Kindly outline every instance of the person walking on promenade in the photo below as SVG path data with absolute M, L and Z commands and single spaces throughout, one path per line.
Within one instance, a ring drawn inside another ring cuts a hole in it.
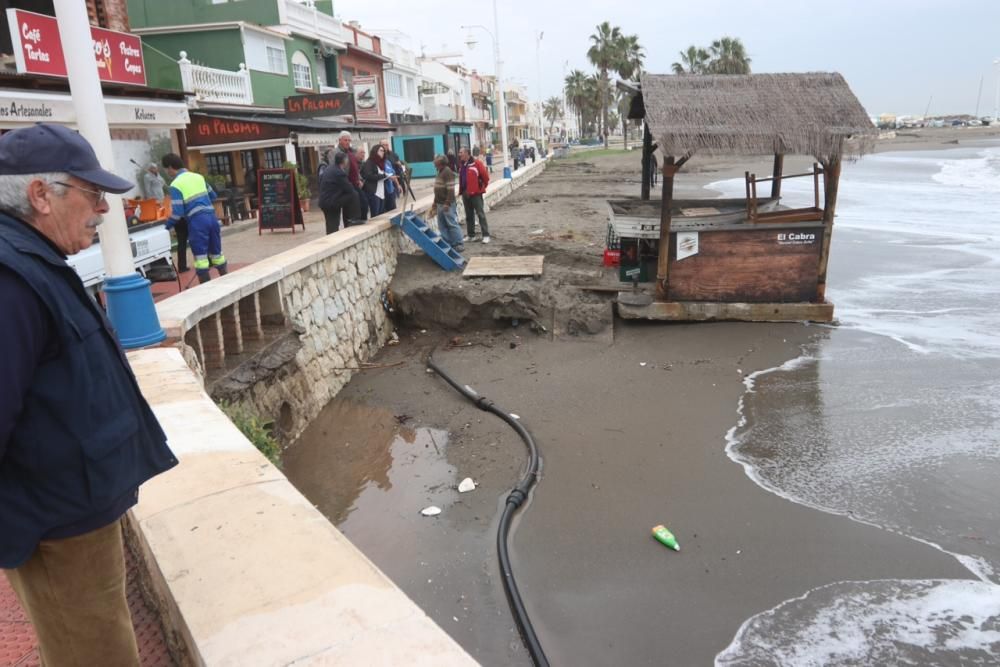
M 336 152 L 345 154 L 349 157 L 348 179 L 355 188 L 358 194 L 361 208 L 360 220 L 368 219 L 368 209 L 367 200 L 362 190 L 362 181 L 360 175 L 360 165 L 364 159 L 361 155 L 352 148 L 352 137 L 351 133 L 345 130 L 338 135 L 338 143 Z M 345 227 L 348 221 L 345 219 Z
M 462 196 L 466 219 L 469 240 L 475 239 L 475 222 L 477 215 L 482 233 L 482 243 L 490 243 L 490 237 L 484 207 L 484 194 L 489 183 L 489 173 L 482 162 L 472 158 L 468 148 L 464 147 L 459 150 L 459 160 L 461 164 L 459 175 L 459 192 Z
M 194 258 L 194 269 L 201 284 L 210 281 L 210 268 L 215 267 L 221 277 L 228 273 L 226 257 L 222 254 L 221 237 L 221 224 L 215 213 L 213 202 L 216 198 L 215 191 L 208 187 L 204 177 L 186 169 L 180 157 L 172 152 L 163 156 L 161 162 L 171 179 L 170 190 L 172 202 L 171 213 L 167 225 L 168 230 L 182 220 L 186 220 L 190 236 L 189 240 Z
M 327 235 L 336 231 L 340 228 L 342 212 L 345 228 L 361 216 L 357 192 L 349 181 L 346 169 L 349 165 L 349 159 L 346 153 L 336 153 L 333 158 L 333 163 L 325 168 L 319 184 L 319 205 L 324 214 Z
M 386 194 L 385 194 L 387 178 L 385 170 L 385 148 L 378 144 L 373 147 L 370 155 L 361 167 L 361 177 L 363 181 L 363 190 L 368 199 L 368 204 L 371 217 L 376 217 L 384 212 Z
M 434 183 L 434 197 L 432 209 L 436 210 L 438 227 L 439 232 L 443 239 L 458 252 L 464 251 L 462 230 L 457 220 L 457 203 L 455 191 L 455 173 L 449 168 L 446 156 L 440 154 L 434 157 L 434 164 L 437 170 L 437 174 Z
M 0 299 L 11 316 L 0 319 L 0 483 L 0 565 L 35 630 L 42 665 L 139 665 L 137 645 L 126 597 L 126 574 L 120 517 L 137 502 L 139 485 L 178 464 L 163 432 L 139 388 L 108 320 L 65 259 L 92 244 L 96 228 L 109 208 L 104 192 L 125 193 L 134 185 L 102 168 L 91 146 L 82 136 L 60 125 L 40 124 L 9 132 L 0 139 Z
M 485 163 L 489 172 L 492 173 L 493 165 L 493 145 L 491 144 L 487 146 L 485 153 Z

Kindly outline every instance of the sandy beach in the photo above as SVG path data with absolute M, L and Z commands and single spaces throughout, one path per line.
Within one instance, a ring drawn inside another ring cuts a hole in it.
M 609 294 L 576 289 L 575 285 L 618 285 L 613 271 L 599 267 L 607 222 L 605 198 L 639 193 L 639 153 L 635 152 L 590 159 L 585 156 L 553 163 L 544 174 L 490 213 L 492 245 L 468 244 L 471 255 L 545 254 L 545 277 L 535 285 L 508 279 L 464 281 L 417 256 L 402 262 L 393 289 L 421 306 L 401 314 L 400 345 L 386 348 L 375 361 L 385 367 L 358 375 L 285 456 L 285 473 L 364 552 L 484 665 L 530 664 L 510 616 L 500 582 L 494 546 L 496 518 L 508 490 L 518 479 L 525 459 L 524 447 L 508 426 L 478 410 L 423 367 L 428 352 L 457 379 L 519 416 L 540 445 L 543 461 L 542 480 L 516 522 L 511 543 L 515 574 L 539 637 L 552 664 L 711 664 L 747 619 L 816 588 L 843 581 L 973 579 L 952 555 L 901 534 L 798 504 L 760 487 L 727 454 L 727 434 L 740 422 L 747 375 L 782 365 L 830 335 L 831 328 L 790 324 L 652 324 L 612 321 Z M 678 176 L 676 193 L 693 195 L 715 181 L 770 171 L 770 161 L 696 158 Z M 878 150 L 928 150 L 1000 136 L 1000 130 L 929 130 L 879 143 Z M 681 551 L 674 554 L 652 539 L 650 527 L 665 523 L 679 539 Z M 501 303 L 507 309 L 489 329 L 476 317 Z M 444 305 L 458 303 L 458 295 L 484 307 L 457 314 Z M 479 488 L 460 496 L 453 487 L 464 477 L 474 478 Z M 437 518 L 422 518 L 419 510 L 433 503 L 444 510 Z M 804 159 L 786 161 L 786 170 L 809 165 Z M 499 299 L 529 291 L 532 297 Z

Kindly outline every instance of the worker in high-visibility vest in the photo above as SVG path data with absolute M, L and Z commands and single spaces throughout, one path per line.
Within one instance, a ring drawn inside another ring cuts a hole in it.
M 194 267 L 200 283 L 210 281 L 210 268 L 216 268 L 220 276 L 227 274 L 227 262 L 221 247 L 221 225 L 215 213 L 213 202 L 216 198 L 216 194 L 208 185 L 202 175 L 187 170 L 179 156 L 173 153 L 168 153 L 162 157 L 161 162 L 171 179 L 170 192 L 172 203 L 171 214 L 166 226 L 169 230 L 182 219 L 187 219 L 189 228 L 189 241 L 194 259 Z

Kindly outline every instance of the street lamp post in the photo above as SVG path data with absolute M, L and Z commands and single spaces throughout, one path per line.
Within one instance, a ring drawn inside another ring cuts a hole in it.
M 502 63 L 500 59 L 499 42 L 499 36 L 496 0 L 493 0 L 494 24 L 494 33 L 482 25 L 473 25 L 461 26 L 462 29 L 470 30 L 476 28 L 484 30 L 491 38 L 493 42 L 496 77 L 500 109 L 501 136 L 503 156 L 503 177 L 507 179 L 512 177 L 510 167 L 508 143 L 507 118 L 506 102 L 502 74 Z M 470 49 L 475 46 L 476 42 L 470 31 L 465 43 Z
M 536 69 L 538 97 L 537 101 L 538 107 L 539 131 L 539 137 L 541 142 L 540 149 L 544 150 L 546 135 L 544 127 L 543 106 L 543 98 L 541 82 L 540 63 L 540 46 L 544 33 L 543 31 L 539 31 L 536 36 Z
M 993 124 L 1000 125 L 1000 58 L 995 58 L 993 63 L 997 71 L 996 83 L 995 102 L 993 118 Z
M 165 333 L 160 326 L 148 280 L 135 271 L 121 196 L 106 194 L 109 209 L 98 231 L 102 255 L 108 275 L 104 285 L 108 316 L 124 349 L 132 349 L 155 344 L 165 339 Z M 76 0 L 54 0 L 54 8 L 65 60 L 70 90 L 80 134 L 90 142 L 102 167 L 108 168 L 115 163 L 101 85 L 95 63 L 92 38 L 85 4 Z

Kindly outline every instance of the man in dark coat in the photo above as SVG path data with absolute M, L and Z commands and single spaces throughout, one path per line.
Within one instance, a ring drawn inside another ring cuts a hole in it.
M 103 169 L 89 143 L 75 132 L 59 125 L 37 124 L 0 136 L 0 300 L 9 316 L 0 322 L 0 460 L 0 564 L 36 632 L 43 665 L 139 665 L 137 646 L 125 594 L 125 567 L 120 517 L 137 502 L 139 485 L 177 464 L 164 434 L 142 394 L 108 321 L 65 258 L 91 245 L 98 225 L 109 208 L 104 192 L 125 193 L 133 184 Z
M 319 205 L 325 217 L 327 235 L 339 230 L 342 213 L 345 228 L 353 223 L 362 222 L 360 206 L 357 192 L 349 180 L 346 169 L 349 165 L 349 158 L 346 153 L 335 153 L 332 164 L 326 167 L 320 180 L 319 187 Z

